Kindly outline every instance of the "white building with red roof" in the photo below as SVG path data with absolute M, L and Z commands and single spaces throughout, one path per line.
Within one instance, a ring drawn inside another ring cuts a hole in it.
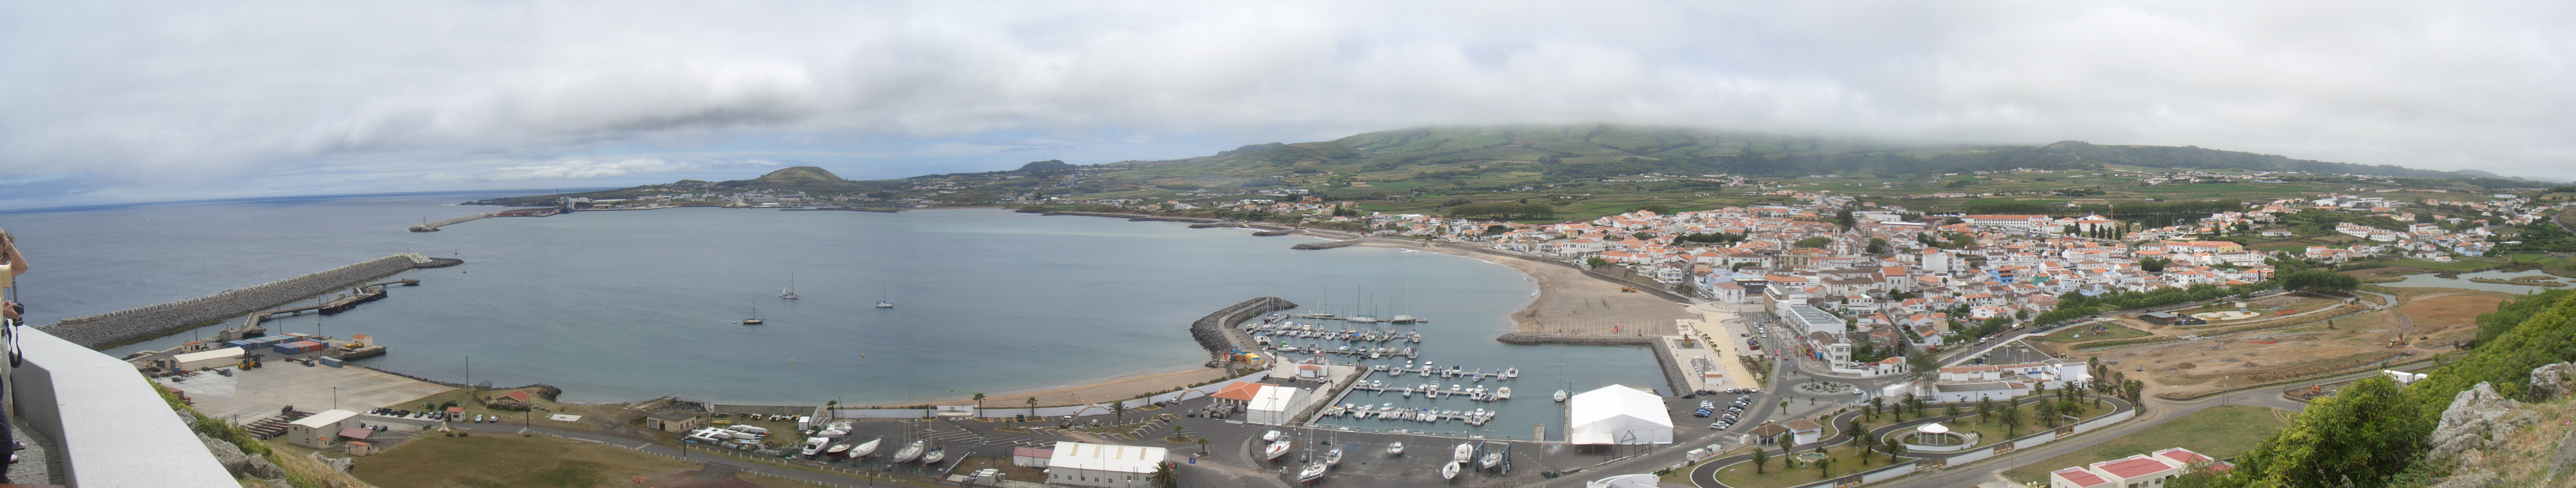
M 2172 479 L 2187 473 L 2196 464 L 2215 470 L 2229 470 L 2233 466 L 2183 448 L 2176 447 L 2128 457 L 2095 463 L 2086 466 L 2065 468 L 2050 473 L 2050 488 L 2088 488 L 2101 487 L 2124 488 L 2159 488 Z

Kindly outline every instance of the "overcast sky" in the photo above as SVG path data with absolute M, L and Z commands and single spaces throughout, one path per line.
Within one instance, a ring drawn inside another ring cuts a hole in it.
M 1359 132 L 1429 124 L 1520 122 L 1611 122 L 1947 142 L 2193 145 L 2332 161 L 2459 169 L 2556 180 L 2576 179 L 2575 3 L 2567 2 L 1538 2 L 704 2 L 13 2 L 0 10 L 0 207 L 283 194 L 621 186 L 686 178 L 738 179 L 784 165 L 815 164 L 857 179 L 1000 169 L 1043 158 L 1085 163 L 1198 156 L 1250 143 L 1321 141 Z

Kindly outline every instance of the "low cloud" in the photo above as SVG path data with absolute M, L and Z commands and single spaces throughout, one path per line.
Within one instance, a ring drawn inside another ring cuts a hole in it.
M 71 173 L 106 186 L 191 185 L 329 170 L 373 183 L 399 175 L 445 175 L 418 182 L 601 179 L 708 169 L 698 152 L 770 160 L 800 153 L 868 154 L 837 160 L 886 175 L 946 171 L 966 157 L 997 168 L 1049 157 L 1088 162 L 1192 156 L 1247 143 L 1303 141 L 1422 124 L 1609 122 L 1951 142 L 2194 145 L 2325 160 L 2576 179 L 2574 92 L 2576 31 L 2562 27 L 2576 7 L 2562 2 L 1764 2 L 1326 2 L 1278 3 L 747 2 L 727 5 L 311 2 L 124 6 L 83 1 L 0 5 L 0 87 L 0 180 Z M 980 143 L 1029 148 L 941 152 L 939 146 Z

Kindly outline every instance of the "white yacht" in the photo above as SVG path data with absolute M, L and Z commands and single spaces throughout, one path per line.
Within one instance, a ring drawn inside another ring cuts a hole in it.
M 1504 457 L 1504 451 L 1500 450 L 1490 450 L 1479 462 L 1479 466 L 1485 469 L 1492 469 L 1499 465 Z
M 932 448 L 923 454 L 920 461 L 925 464 L 934 464 L 944 459 L 945 454 L 944 447 Z M 1489 464 L 1487 467 L 1490 468 Z
M 1396 323 L 1413 323 L 1419 321 L 1416 318 L 1408 315 L 1396 315 L 1389 321 Z
M 813 456 L 819 453 L 828 446 L 830 439 L 822 437 L 814 437 L 806 440 L 805 445 L 799 453 L 805 456 Z
M 1453 480 L 1461 472 L 1460 463 L 1445 463 L 1440 470 L 1440 474 L 1444 480 Z
M 1564 390 L 1558 390 L 1552 395 L 1555 402 L 1563 402 L 1568 400 L 1569 394 Z
M 1336 465 L 1342 460 L 1343 452 L 1342 448 L 1336 448 L 1327 452 L 1324 457 L 1322 464 L 1329 466 Z
M 846 453 L 846 457 L 853 458 L 862 458 L 872 455 L 878 448 L 881 444 L 882 438 L 868 441 L 851 447 Z
M 1359 315 L 1342 319 L 1349 322 L 1364 323 L 1373 323 L 1381 321 L 1378 317 L 1363 315 Z
M 1472 443 L 1461 443 L 1454 449 L 1453 463 L 1465 463 L 1473 460 L 1474 447 Z
M 1289 451 L 1291 445 L 1291 441 L 1282 440 L 1268 445 L 1264 450 L 1264 459 L 1275 460 L 1279 458 Z
M 780 297 L 784 299 L 797 299 L 799 298 L 794 291 L 794 277 L 791 272 L 791 282 L 787 287 L 783 288 Z
M 1302 483 L 1312 483 L 1320 479 L 1325 473 L 1329 466 L 1325 464 L 1318 463 L 1316 464 L 1309 464 L 1300 471 L 1299 480 Z
M 1499 400 L 1505 400 L 1510 399 L 1512 395 L 1510 387 L 1501 387 L 1496 390 L 1495 398 Z
M 1389 444 L 1386 450 L 1386 454 L 1390 456 L 1398 456 L 1403 454 L 1405 447 L 1403 442 L 1394 442 Z
M 874 307 L 877 308 L 892 308 L 895 306 L 887 301 L 876 301 Z
M 1510 367 L 1503 372 L 1501 378 L 1506 379 L 1514 379 L 1518 377 L 1519 373 L 1516 367 Z
M 926 447 L 926 440 L 916 440 L 896 452 L 892 460 L 895 463 L 908 463 L 918 458 L 923 454 Z

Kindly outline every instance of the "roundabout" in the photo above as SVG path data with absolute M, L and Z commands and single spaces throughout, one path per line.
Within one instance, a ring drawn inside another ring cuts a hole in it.
M 1936 422 L 1923 424 L 1907 431 L 1902 431 L 1895 434 L 1895 443 L 1904 445 L 1911 452 L 1954 452 L 1968 449 L 1977 445 L 1978 434 L 1973 432 L 1963 433 L 1952 432 L 1948 427 Z

